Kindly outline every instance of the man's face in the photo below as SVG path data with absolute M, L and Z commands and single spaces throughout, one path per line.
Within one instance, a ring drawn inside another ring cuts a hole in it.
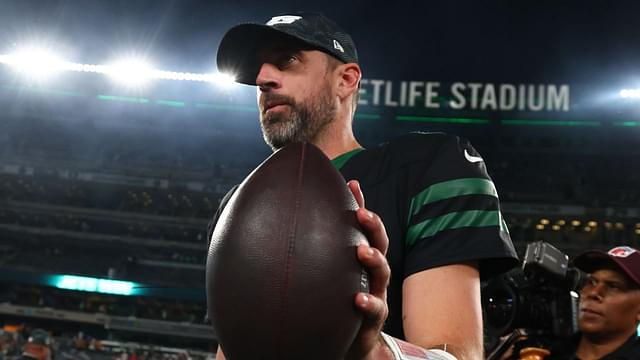
M 260 53 L 262 64 L 256 80 L 258 88 L 258 102 L 260 113 L 260 122 L 265 141 L 275 150 L 294 142 L 315 142 L 322 132 L 335 117 L 337 106 L 334 94 L 333 81 L 333 68 L 330 64 L 330 60 L 325 53 L 315 50 L 302 50 L 300 46 L 288 42 L 279 41 L 264 47 Z
M 635 330 L 640 318 L 640 290 L 625 275 L 614 269 L 605 269 L 595 270 L 591 275 L 593 279 L 581 290 L 579 319 L 579 327 L 583 334 L 604 339 L 622 335 L 630 336 Z

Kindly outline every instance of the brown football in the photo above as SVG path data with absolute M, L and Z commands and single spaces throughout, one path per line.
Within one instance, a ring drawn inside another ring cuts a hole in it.
M 367 291 L 367 277 L 356 256 L 357 243 L 366 239 L 360 228 L 355 215 L 357 204 L 341 175 L 319 148 L 307 143 L 290 144 L 276 152 L 255 169 L 240 185 L 219 217 L 212 236 L 206 265 L 206 283 L 208 312 L 221 347 L 229 360 L 261 359 L 342 359 L 358 332 L 363 318 L 354 305 L 354 295 L 360 291 Z

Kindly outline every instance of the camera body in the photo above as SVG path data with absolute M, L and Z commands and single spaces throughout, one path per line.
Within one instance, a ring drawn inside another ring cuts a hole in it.
M 576 334 L 578 330 L 577 319 L 579 300 L 579 290 L 586 280 L 586 274 L 577 269 L 570 267 L 568 256 L 548 243 L 540 241 L 528 244 L 522 267 L 491 280 L 483 287 L 482 294 L 486 333 L 491 336 L 502 336 L 510 333 L 516 329 L 524 329 L 527 334 L 551 339 L 566 338 Z

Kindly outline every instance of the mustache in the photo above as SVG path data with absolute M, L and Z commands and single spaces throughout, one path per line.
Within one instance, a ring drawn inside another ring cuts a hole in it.
M 263 93 L 260 99 L 260 108 L 262 112 L 273 104 L 281 104 L 294 105 L 297 103 L 293 97 L 287 95 L 271 93 Z

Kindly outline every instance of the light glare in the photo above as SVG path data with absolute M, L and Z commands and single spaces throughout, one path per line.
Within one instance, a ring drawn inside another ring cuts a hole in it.
M 65 62 L 60 59 L 59 57 L 44 49 L 36 48 L 25 48 L 13 54 L 2 56 L 2 62 L 3 62 L 11 66 L 21 73 L 30 77 L 41 79 L 48 77 L 64 69 Z
M 167 71 L 152 68 L 147 62 L 137 59 L 131 59 L 120 61 L 110 65 L 87 64 L 64 61 L 47 51 L 37 50 L 26 50 L 10 55 L 0 53 L 0 64 L 5 64 L 27 75 L 41 77 L 61 71 L 68 71 L 94 73 L 107 75 L 122 83 L 130 85 L 141 85 L 152 79 L 201 82 L 211 83 L 225 88 L 235 84 L 235 75 L 219 73 L 196 73 Z
M 126 59 L 106 67 L 106 73 L 118 82 L 128 85 L 142 85 L 153 77 L 153 69 L 144 61 L 136 59 Z
M 640 89 L 622 89 L 619 94 L 620 94 L 621 97 L 626 98 L 640 98 Z
M 235 83 L 235 76 L 231 74 L 223 73 L 219 73 L 215 74 L 211 74 L 211 82 L 224 86 L 228 86 L 236 84 Z
M 57 277 L 55 284 L 56 287 L 62 289 L 83 291 L 122 295 L 132 295 L 135 283 L 126 281 L 94 278 L 81 276 L 63 275 Z

